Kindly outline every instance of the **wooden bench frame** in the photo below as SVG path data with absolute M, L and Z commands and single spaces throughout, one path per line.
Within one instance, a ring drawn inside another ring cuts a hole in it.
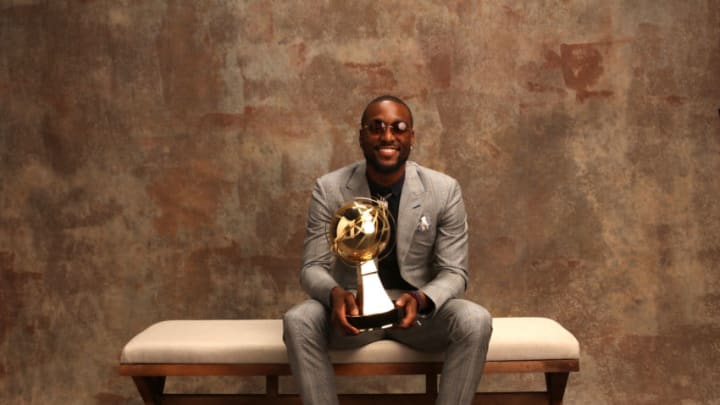
M 149 405 L 175 405 L 198 404 L 220 405 L 229 404 L 241 405 L 245 404 L 278 405 L 302 404 L 297 395 L 279 394 L 279 376 L 292 375 L 288 364 L 120 364 L 119 375 L 132 377 L 145 403 Z M 473 404 L 536 404 L 561 405 L 570 372 L 579 371 L 579 359 L 556 359 L 552 360 L 512 361 L 487 361 L 485 367 L 485 373 L 545 373 L 546 391 L 534 392 L 496 392 L 476 394 Z M 434 403 L 437 392 L 438 375 L 443 367 L 441 362 L 422 363 L 358 363 L 334 365 L 336 375 L 351 376 L 386 375 L 425 375 L 426 379 L 425 393 L 416 394 L 349 394 L 339 395 L 342 404 L 378 404 L 380 400 L 397 405 L 409 404 L 417 405 Z M 266 394 L 164 394 L 165 379 L 170 376 L 266 376 Z

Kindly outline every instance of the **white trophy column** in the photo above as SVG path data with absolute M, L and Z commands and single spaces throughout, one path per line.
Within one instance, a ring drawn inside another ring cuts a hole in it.
M 385 291 L 379 276 L 377 267 L 374 259 L 360 264 L 361 269 L 362 285 L 362 315 L 370 315 L 387 312 L 392 310 L 396 307 Z

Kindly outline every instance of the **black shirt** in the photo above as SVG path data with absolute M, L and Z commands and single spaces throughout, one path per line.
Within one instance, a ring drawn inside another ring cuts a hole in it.
M 380 279 L 385 289 L 415 290 L 416 289 L 401 277 L 396 250 L 396 233 L 399 204 L 404 181 L 404 175 L 400 180 L 388 187 L 381 186 L 373 182 L 368 178 L 368 185 L 373 198 L 386 200 L 388 204 L 388 209 L 394 220 L 391 220 L 391 233 L 390 240 L 385 250 L 380 256 L 386 255 L 378 263 Z M 389 253 L 386 249 L 390 249 Z

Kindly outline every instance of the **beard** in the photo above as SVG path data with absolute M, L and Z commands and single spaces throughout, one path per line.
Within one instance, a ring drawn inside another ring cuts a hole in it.
M 385 164 L 380 161 L 376 155 L 372 152 L 364 152 L 364 156 L 368 164 L 374 168 L 377 172 L 385 174 L 393 173 L 395 172 L 404 166 L 409 157 L 409 152 L 405 153 L 401 153 L 396 162 L 392 164 Z

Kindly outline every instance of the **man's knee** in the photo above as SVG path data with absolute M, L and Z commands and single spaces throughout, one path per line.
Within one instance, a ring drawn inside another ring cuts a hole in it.
M 492 331 L 492 317 L 488 311 L 483 307 L 470 301 L 462 300 L 453 300 L 450 304 L 453 311 L 453 323 L 456 334 L 462 337 L 476 339 L 480 342 L 485 342 L 489 341 Z
M 309 336 L 313 335 L 324 334 L 324 323 L 326 323 L 326 317 L 325 310 L 322 304 L 313 300 L 309 300 L 293 307 L 284 314 L 283 319 L 283 337 L 286 342 L 289 337 Z

